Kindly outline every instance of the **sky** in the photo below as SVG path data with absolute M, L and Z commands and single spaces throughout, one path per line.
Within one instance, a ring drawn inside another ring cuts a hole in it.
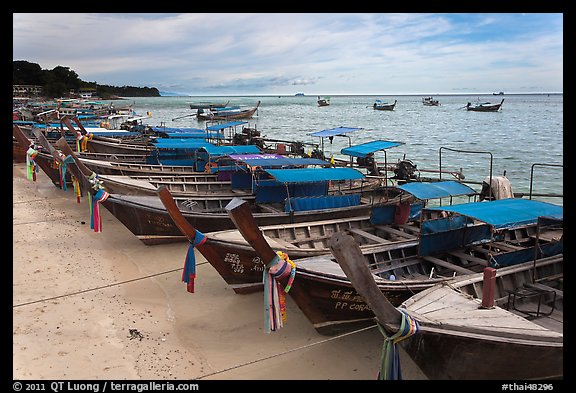
M 13 13 L 13 60 L 28 61 L 48 70 L 58 66 L 69 67 L 83 81 L 115 86 L 155 87 L 164 95 L 218 96 L 235 95 L 293 95 L 300 92 L 310 95 L 482 94 L 503 91 L 507 93 L 563 93 L 563 13 L 229 13 Z

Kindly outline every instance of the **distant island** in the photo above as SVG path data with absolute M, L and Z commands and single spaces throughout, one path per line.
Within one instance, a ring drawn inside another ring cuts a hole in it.
M 83 92 L 89 92 L 94 96 L 104 99 L 110 99 L 120 97 L 161 97 L 159 89 L 152 87 L 116 86 L 102 85 L 92 82 L 86 82 L 81 80 L 76 73 L 68 67 L 58 66 L 51 70 L 42 69 L 39 64 L 29 62 L 20 60 L 21 61 L 13 61 L 13 85 L 22 85 L 41 86 L 41 96 L 48 98 L 53 98 L 64 97 L 72 95 L 79 95 Z

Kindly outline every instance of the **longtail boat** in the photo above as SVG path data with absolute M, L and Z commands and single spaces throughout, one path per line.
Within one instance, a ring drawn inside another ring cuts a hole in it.
M 265 171 L 271 178 L 259 181 L 254 196 L 245 197 L 249 202 L 260 225 L 268 225 L 314 221 L 332 218 L 353 217 L 359 215 L 366 215 L 375 204 L 384 203 L 395 196 L 386 190 L 380 195 L 372 191 L 369 198 L 362 198 L 360 194 L 328 194 L 328 182 L 332 181 L 337 182 L 362 179 L 363 175 L 357 170 L 350 168 L 299 168 L 295 169 L 269 169 Z M 150 245 L 186 240 L 185 236 L 179 230 L 157 196 L 147 196 L 111 194 L 102 204 L 135 235 L 146 244 Z M 233 229 L 234 225 L 226 212 L 225 207 L 234 196 L 214 197 L 200 195 L 196 197 L 177 197 L 176 201 L 183 215 L 195 227 L 207 232 L 229 229 Z M 77 159 L 62 137 L 57 143 L 62 149 L 66 149 Z M 243 181 L 250 180 L 250 174 L 237 173 L 243 177 Z M 85 168 L 84 161 L 79 160 Z
M 268 243 L 277 250 L 287 254 L 292 260 L 329 254 L 328 242 L 332 234 L 340 232 L 351 233 L 365 249 L 376 249 L 381 253 L 402 243 L 415 246 L 418 242 L 420 209 L 425 205 L 426 195 L 434 195 L 434 199 L 476 194 L 474 190 L 469 187 L 453 181 L 424 184 L 410 184 L 398 188 L 407 193 L 397 199 L 391 199 L 388 204 L 375 207 L 368 216 L 361 216 L 300 223 L 263 226 L 259 228 Z M 261 276 L 265 266 L 258 254 L 237 229 L 205 233 L 205 246 L 213 249 L 210 255 L 216 257 L 207 259 L 236 293 L 249 293 L 263 289 Z M 251 215 L 250 209 L 245 201 L 242 209 L 240 202 L 234 204 L 234 214 Z M 181 215 L 180 211 L 167 209 L 172 216 Z M 250 220 L 245 217 L 235 219 L 240 222 Z M 172 194 L 168 190 L 162 189 L 163 193 Z M 163 201 L 169 196 L 161 197 Z
M 531 260 L 536 251 L 545 257 L 561 254 L 563 250 L 562 231 L 556 228 L 548 228 L 537 238 L 537 220 L 539 215 L 562 216 L 562 207 L 542 202 L 519 199 L 506 199 L 492 202 L 475 202 L 444 207 L 422 208 L 422 216 L 427 217 L 420 225 L 419 243 L 415 244 L 384 245 L 368 249 L 362 249 L 362 260 L 374 275 L 379 288 L 394 305 L 398 305 L 409 297 L 440 282 L 453 280 L 457 277 L 478 273 L 486 267 L 499 267 L 510 266 Z M 297 271 L 290 295 L 319 332 L 323 334 L 333 334 L 372 324 L 374 316 L 331 255 L 294 259 Z M 229 209 L 230 213 L 239 217 L 234 221 L 243 236 L 261 257 L 264 265 L 269 264 L 262 252 L 272 249 L 256 225 L 234 208 Z
M 563 379 L 563 254 L 542 258 L 535 253 L 534 260 L 496 269 L 488 267 L 482 272 L 466 276 L 448 283 L 442 283 L 413 295 L 399 305 L 395 304 L 381 291 L 374 275 L 364 262 L 360 247 L 349 235 L 337 234 L 331 239 L 331 248 L 336 259 L 357 292 L 371 309 L 388 344 L 383 347 L 379 379 L 401 379 L 399 354 L 395 346 L 400 345 L 428 377 L 435 380 L 542 380 Z

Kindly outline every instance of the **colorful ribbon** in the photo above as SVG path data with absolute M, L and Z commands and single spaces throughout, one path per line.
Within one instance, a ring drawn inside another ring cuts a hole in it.
M 399 330 L 394 334 L 389 337 L 383 326 L 379 323 L 377 324 L 380 331 L 385 336 L 381 356 L 381 368 L 378 374 L 378 380 L 402 380 L 400 359 L 400 355 L 397 347 L 397 343 L 419 332 L 419 326 L 418 321 L 409 315 L 406 310 L 398 308 L 402 315 L 401 324 Z
M 187 253 L 184 266 L 182 277 L 182 281 L 187 283 L 187 291 L 190 293 L 194 293 L 194 279 L 196 278 L 195 257 L 195 252 L 194 250 L 196 246 L 201 245 L 207 240 L 206 236 L 199 231 L 197 229 L 193 242 L 190 242 Z
M 91 199 L 91 229 L 94 229 L 94 232 L 102 232 L 102 221 L 100 215 L 100 203 L 104 202 L 108 198 L 110 194 L 103 189 L 99 189 L 94 195 Z
M 93 137 L 93 133 L 88 133 L 85 135 L 83 135 L 79 132 L 77 132 L 77 151 L 80 152 L 85 152 L 87 149 L 87 144 L 90 139 L 91 141 Z
M 285 296 L 292 284 L 296 271 L 295 265 L 288 257 L 288 255 L 279 250 L 272 261 L 266 265 L 263 273 L 264 295 L 264 309 L 265 331 L 269 333 L 283 327 L 283 324 L 286 320 L 286 311 Z M 278 280 L 290 274 L 289 281 L 285 289 L 282 286 Z
M 38 151 L 33 148 L 33 145 L 30 145 L 30 146 L 26 152 L 26 157 L 27 175 L 27 179 L 32 181 L 36 181 L 36 172 L 38 172 L 38 168 L 37 164 L 34 159 L 37 155 Z
M 65 191 L 67 190 L 66 179 L 67 164 L 74 163 L 74 158 L 70 155 L 68 156 L 67 156 L 62 159 L 62 163 L 59 167 L 60 179 L 60 183 L 61 185 L 63 190 Z

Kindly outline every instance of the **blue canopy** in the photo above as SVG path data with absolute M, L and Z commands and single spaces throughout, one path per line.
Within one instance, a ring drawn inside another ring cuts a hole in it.
M 199 150 L 205 151 L 209 154 L 214 156 L 215 155 L 245 154 L 258 153 L 262 153 L 259 147 L 255 145 L 231 145 L 215 146 L 211 144 L 205 145 L 207 146 L 202 146 Z
M 393 147 L 399 146 L 404 144 L 403 142 L 387 141 L 378 140 L 348 147 L 341 150 L 341 154 L 349 155 L 355 157 L 365 157 L 369 154 L 378 151 L 387 149 Z
M 341 126 L 336 128 L 323 130 L 318 132 L 310 133 L 308 135 L 320 137 L 326 137 L 342 135 L 352 132 L 354 132 L 363 129 L 361 128 L 355 128 L 345 127 Z
M 443 181 L 439 182 L 413 182 L 407 183 L 397 187 L 415 196 L 416 198 L 424 200 L 429 199 L 476 194 L 475 190 L 468 186 L 456 181 Z
M 279 182 L 286 183 L 316 182 L 329 181 L 364 179 L 364 175 L 358 170 L 351 168 L 297 168 L 295 169 L 268 169 L 267 172 Z
M 182 139 L 172 138 L 159 138 L 155 140 L 155 145 L 157 149 L 197 149 L 202 147 L 215 146 L 206 141 L 202 140 L 198 140 L 195 138 L 186 138 Z
M 539 217 L 549 217 L 557 219 L 563 219 L 563 207 L 544 202 L 526 199 L 514 198 L 504 199 L 486 202 L 476 202 L 447 206 L 427 208 L 426 210 L 432 210 L 453 212 L 462 215 L 468 216 L 491 225 L 497 229 L 511 228 L 531 224 L 536 224 Z
M 219 124 L 209 126 L 205 129 L 212 131 L 219 131 L 229 127 L 232 127 L 244 124 L 248 124 L 248 122 L 246 121 L 232 121 L 234 122 L 230 122 Z
M 207 132 L 205 130 L 196 128 L 185 128 L 171 127 L 155 126 L 151 128 L 156 132 L 175 133 L 179 133 L 188 134 L 190 133 L 197 134 L 195 133 L 204 134 Z
M 230 154 L 229 157 L 237 161 L 243 162 L 251 166 L 270 167 L 292 166 L 301 165 L 315 165 L 330 166 L 329 162 L 320 159 L 310 158 L 303 158 L 291 157 L 275 154 Z
M 171 132 L 165 133 L 169 138 L 184 139 L 184 138 L 203 139 L 209 138 L 216 139 L 224 139 L 223 135 L 215 132 L 209 133 L 202 130 L 202 133 L 192 132 Z

